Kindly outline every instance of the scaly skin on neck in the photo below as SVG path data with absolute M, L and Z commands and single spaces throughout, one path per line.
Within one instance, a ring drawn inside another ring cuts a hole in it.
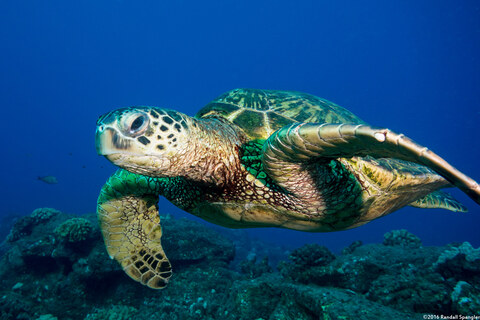
M 216 118 L 199 119 L 189 118 L 189 140 L 184 153 L 178 157 L 176 161 L 172 161 L 172 167 L 178 166 L 177 173 L 171 176 L 182 176 L 192 181 L 201 182 L 221 187 L 234 182 L 235 175 L 240 169 L 239 150 L 241 146 L 247 139 L 242 132 L 223 120 Z

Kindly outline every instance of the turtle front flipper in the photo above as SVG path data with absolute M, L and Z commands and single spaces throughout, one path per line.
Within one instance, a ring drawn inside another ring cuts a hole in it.
M 124 170 L 119 170 L 111 176 L 101 190 L 97 206 L 97 213 L 105 245 L 109 256 L 119 262 L 125 272 L 133 279 L 151 288 L 160 289 L 165 287 L 172 273 L 170 263 L 163 250 L 161 243 L 162 233 L 158 211 L 158 201 L 161 185 L 161 180 L 131 173 Z
M 293 164 L 307 162 L 314 158 L 346 158 L 356 156 L 370 156 L 378 158 L 390 157 L 417 163 L 429 167 L 464 192 L 477 203 L 480 204 L 480 187 L 478 183 L 455 168 L 442 158 L 427 148 L 416 143 L 402 134 L 398 134 L 387 129 L 371 127 L 367 125 L 343 124 L 321 124 L 298 123 L 286 126 L 272 134 L 267 140 L 263 148 L 263 165 L 266 172 L 281 186 L 285 186 L 291 179 L 291 174 L 295 174 Z

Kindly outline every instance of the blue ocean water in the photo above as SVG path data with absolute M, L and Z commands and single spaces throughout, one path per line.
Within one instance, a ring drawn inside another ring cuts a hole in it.
M 115 168 L 94 151 L 95 122 L 98 116 L 115 108 L 133 105 L 152 105 L 171 108 L 193 115 L 204 105 L 225 91 L 240 87 L 304 91 L 333 101 L 349 109 L 368 123 L 401 132 L 432 149 L 465 173 L 479 181 L 480 65 L 480 4 L 476 1 L 332 1 L 139 1 L 0 1 L 0 98 L 3 138 L 2 156 L 1 215 L 26 214 L 39 207 L 53 207 L 65 212 L 83 213 L 94 212 L 99 189 Z M 480 246 L 478 231 L 480 207 L 458 190 L 452 189 L 452 193 L 470 209 L 468 214 L 406 208 L 354 230 L 325 234 L 317 234 L 275 229 L 253 229 L 250 234 L 271 242 L 296 246 L 306 243 L 320 243 L 336 251 L 354 241 L 380 242 L 385 232 L 394 229 L 406 229 L 420 237 L 425 245 L 441 245 L 454 241 L 470 241 L 474 247 Z M 162 198 L 161 211 L 184 215 Z M 58 177 L 58 184 L 47 184 L 36 179 L 48 175 Z

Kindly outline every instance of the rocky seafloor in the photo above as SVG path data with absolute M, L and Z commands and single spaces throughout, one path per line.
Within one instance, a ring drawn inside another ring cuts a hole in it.
M 48 208 L 40 208 L 28 216 L 18 218 L 14 224 L 3 223 L 0 230 L 9 234 L 0 247 L 0 319 L 50 320 L 59 319 L 116 319 L 174 319 L 403 319 L 440 319 L 434 316 L 480 316 L 480 250 L 474 248 L 467 242 L 438 247 L 423 246 L 419 238 L 403 229 L 386 233 L 382 244 L 363 244 L 357 240 L 336 256 L 324 246 L 311 244 L 292 250 L 285 256 L 281 248 L 263 246 L 253 241 L 239 231 L 214 230 L 194 221 L 162 216 L 163 237 L 162 243 L 175 271 L 166 290 L 149 289 L 130 279 L 105 252 L 95 214 L 74 216 Z

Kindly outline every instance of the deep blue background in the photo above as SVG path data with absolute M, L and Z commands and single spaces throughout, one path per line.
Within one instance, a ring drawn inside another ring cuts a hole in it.
M 115 168 L 105 159 L 96 155 L 94 147 L 95 121 L 99 115 L 112 109 L 130 105 L 152 105 L 174 108 L 191 115 L 222 92 L 239 87 L 248 87 L 305 91 L 328 99 L 348 108 L 369 123 L 402 132 L 439 153 L 460 169 L 478 180 L 480 176 L 479 158 L 480 82 L 480 4 L 476 1 L 252 1 L 120 1 L 0 1 L 0 93 L 2 145 L 1 152 L 1 214 L 21 213 L 27 214 L 37 207 L 46 206 L 73 213 L 94 212 L 98 190 Z M 405 228 L 421 237 L 425 244 L 443 244 L 453 241 L 469 241 L 479 247 L 480 207 L 459 191 L 453 190 L 454 194 L 471 209 L 469 214 L 457 214 L 439 210 L 404 209 L 355 230 L 328 234 L 314 234 L 274 229 L 257 230 L 253 233 L 270 241 L 299 245 L 305 242 L 318 242 L 336 250 L 357 239 L 369 242 L 381 242 L 383 233 L 392 229 Z M 35 179 L 40 175 L 56 175 L 60 182 L 56 185 L 48 185 Z M 162 199 L 162 212 L 180 212 Z

